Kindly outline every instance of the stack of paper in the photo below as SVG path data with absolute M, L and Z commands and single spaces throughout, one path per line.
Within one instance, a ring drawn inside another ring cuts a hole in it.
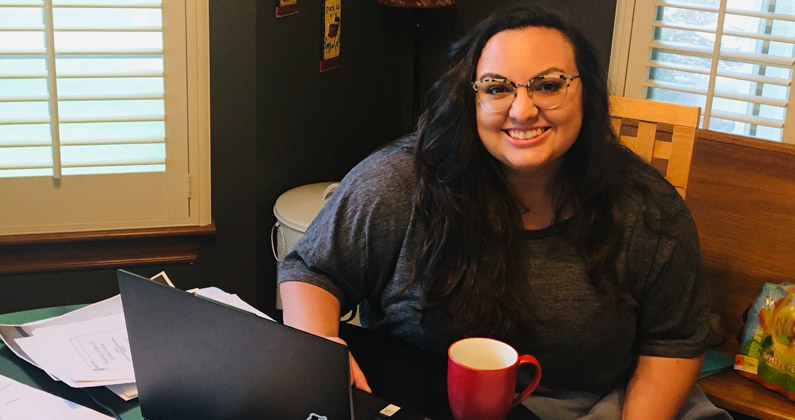
M 53 378 L 76 388 L 106 386 L 126 401 L 138 397 L 120 295 L 108 299 L 56 317 L 20 325 L 0 325 L 0 337 L 13 352 L 23 359 L 47 372 Z M 189 292 L 253 313 L 264 318 L 271 319 L 233 294 L 229 294 L 215 287 L 195 289 Z
M 53 378 L 76 388 L 85 387 L 126 384 L 114 391 L 127 401 L 138 396 L 134 386 L 134 378 L 120 296 L 113 297 L 59 316 L 20 325 L 0 325 L 0 337 L 13 352 L 23 359 L 47 372 Z
M 130 383 L 135 381 L 123 314 L 115 314 L 94 319 L 66 324 L 34 328 L 31 336 L 19 338 L 15 341 L 23 351 L 35 361 L 37 365 L 52 376 L 76 388 Z

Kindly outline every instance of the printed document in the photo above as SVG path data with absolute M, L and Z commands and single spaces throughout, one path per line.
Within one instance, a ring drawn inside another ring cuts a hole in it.
M 134 382 L 133 368 L 123 314 L 117 314 L 69 324 L 37 328 L 32 331 L 33 336 L 18 340 L 18 343 L 26 353 L 42 354 L 42 349 L 47 355 L 39 362 L 50 365 L 44 367 L 66 382 L 73 382 L 72 386 L 79 387 L 115 384 Z

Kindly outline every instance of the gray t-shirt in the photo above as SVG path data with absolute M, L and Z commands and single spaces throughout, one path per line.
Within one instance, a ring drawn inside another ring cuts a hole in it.
M 708 302 L 695 225 L 683 200 L 654 168 L 644 165 L 636 175 L 655 192 L 659 202 L 646 204 L 645 213 L 637 191 L 626 191 L 619 203 L 625 218 L 625 238 L 617 262 L 618 275 L 630 288 L 617 304 L 607 301 L 588 280 L 583 263 L 573 246 L 559 232 L 567 225 L 525 232 L 521 246 L 529 292 L 537 297 L 532 308 L 538 320 L 529 331 L 502 337 L 521 353 L 535 355 L 543 369 L 542 382 L 536 394 L 573 390 L 603 394 L 627 380 L 638 355 L 694 358 L 706 350 L 709 338 Z M 423 291 L 419 281 L 409 285 L 423 229 L 412 206 L 416 183 L 412 153 L 413 137 L 399 140 L 373 153 L 351 170 L 281 265 L 279 281 L 298 280 L 318 285 L 339 298 L 344 312 L 362 302 L 362 325 L 383 331 L 426 350 L 445 355 L 448 346 L 460 336 L 446 328 L 438 318 L 421 311 Z

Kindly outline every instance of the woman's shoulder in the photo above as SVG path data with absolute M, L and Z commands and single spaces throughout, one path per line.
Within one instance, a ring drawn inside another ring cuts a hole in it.
M 354 167 L 349 172 L 342 180 L 340 188 L 353 194 L 363 197 L 376 195 L 382 197 L 386 194 L 404 196 L 413 192 L 415 182 L 413 155 L 415 137 L 410 135 L 398 139 L 383 146 L 373 152 Z
M 623 169 L 623 187 L 619 196 L 619 205 L 625 214 L 632 213 L 643 216 L 644 221 L 664 226 L 669 224 L 671 220 L 679 219 L 684 215 L 689 218 L 689 211 L 684 200 L 677 190 L 666 179 L 657 168 L 639 158 L 632 158 L 625 161 Z
M 390 142 L 380 147 L 374 151 L 354 167 L 349 174 L 359 176 L 364 173 L 370 178 L 376 178 L 389 177 L 402 174 L 413 171 L 413 162 L 414 146 L 416 139 L 412 134 Z

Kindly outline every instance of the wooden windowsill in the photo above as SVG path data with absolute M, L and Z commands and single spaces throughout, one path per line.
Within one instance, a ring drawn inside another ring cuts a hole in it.
M 95 268 L 123 267 L 148 264 L 177 263 L 191 263 L 196 261 L 199 247 L 202 240 L 215 233 L 215 224 L 203 226 L 175 227 L 43 234 L 0 236 L 0 274 Z

